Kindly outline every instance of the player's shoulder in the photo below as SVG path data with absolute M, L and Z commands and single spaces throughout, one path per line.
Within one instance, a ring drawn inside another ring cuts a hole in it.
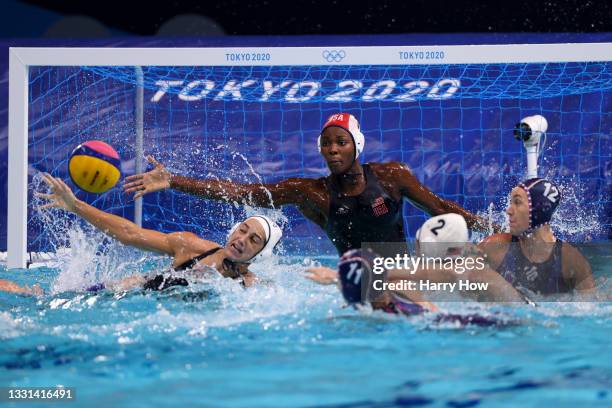
M 317 197 L 323 196 L 327 188 L 324 176 L 319 178 L 288 178 L 276 184 L 275 188 L 271 189 L 272 194 L 285 198 L 285 203 L 298 205 L 318 199 Z
M 365 163 L 369 166 L 374 170 L 409 170 L 409 167 L 404 163 L 397 161 L 389 161 L 387 162 L 371 162 Z
M 492 268 L 496 268 L 500 265 L 508 251 L 512 238 L 511 234 L 505 233 L 497 233 L 489 236 L 482 240 L 477 246 L 484 254 Z
M 512 235 L 508 233 L 497 233 L 486 237 L 479 243 L 483 245 L 494 244 L 503 244 L 508 243 L 512 241 Z
M 366 163 L 378 177 L 392 177 L 405 175 L 408 173 L 412 173 L 409 167 L 404 163 L 397 161 L 391 161 L 387 162 L 380 162 Z
M 573 245 L 569 243 L 564 241 L 561 246 L 564 259 L 576 260 L 578 259 L 577 257 L 581 258 L 585 258 L 584 257 L 578 248 L 577 248 Z
M 562 262 L 562 272 L 565 279 L 573 283 L 571 284 L 580 290 L 590 290 L 594 288 L 595 284 L 592 273 L 592 267 L 589 261 L 581 252 L 579 248 L 567 242 L 562 242 L 561 250 Z
M 494 234 L 490 235 L 484 239 L 478 244 L 478 248 L 491 254 L 492 253 L 505 252 L 512 241 L 512 234 L 502 233 L 500 234 Z

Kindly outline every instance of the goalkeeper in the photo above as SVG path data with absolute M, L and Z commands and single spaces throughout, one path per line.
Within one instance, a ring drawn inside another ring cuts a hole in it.
M 361 164 L 358 159 L 364 148 L 365 138 L 355 117 L 347 113 L 337 113 L 328 118 L 318 139 L 318 148 L 332 174 L 317 179 L 307 178 L 292 178 L 269 184 L 238 184 L 230 181 L 200 180 L 173 174 L 149 155 L 148 160 L 156 166 L 153 170 L 126 178 L 125 191 L 137 198 L 149 193 L 170 188 L 204 198 L 241 203 L 245 205 L 272 208 L 276 206 L 295 205 L 303 215 L 325 231 L 340 255 L 351 249 L 360 249 L 365 242 L 405 242 L 402 212 L 403 198 L 408 199 L 411 203 L 433 216 L 448 213 L 457 213 L 464 217 L 470 227 L 479 230 L 486 230 L 486 221 L 465 210 L 454 202 L 442 199 L 421 184 L 407 166 L 397 162 Z

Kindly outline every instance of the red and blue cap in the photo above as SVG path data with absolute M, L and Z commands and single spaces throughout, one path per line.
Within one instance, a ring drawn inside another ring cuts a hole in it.
M 355 147 L 355 161 L 363 151 L 365 143 L 365 138 L 362 132 L 361 132 L 359 123 L 353 114 L 346 113 L 337 113 L 330 116 L 325 123 L 319 136 L 317 141 L 319 152 L 321 151 L 321 138 L 323 131 L 329 127 L 339 127 L 347 131 L 352 137 Z

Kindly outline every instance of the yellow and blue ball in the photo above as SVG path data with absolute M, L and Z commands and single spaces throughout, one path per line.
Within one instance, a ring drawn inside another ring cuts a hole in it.
M 113 147 L 101 141 L 87 141 L 76 147 L 73 151 L 69 161 L 69 173 L 72 180 L 79 188 L 91 193 L 102 193 L 115 186 L 121 176 L 120 167 L 120 159 L 118 154 Z

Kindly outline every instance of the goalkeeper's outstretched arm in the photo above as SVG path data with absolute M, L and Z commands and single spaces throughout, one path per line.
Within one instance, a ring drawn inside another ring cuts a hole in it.
M 313 190 L 311 184 L 316 183 L 314 179 L 292 178 L 277 183 L 263 184 L 240 184 L 229 181 L 210 179 L 199 179 L 174 175 L 169 172 L 164 166 L 150 156 L 146 158 L 156 167 L 148 172 L 127 177 L 124 187 L 125 192 L 134 194 L 135 199 L 149 193 L 163 190 L 169 188 L 204 198 L 239 203 L 245 205 L 269 208 L 292 204 L 301 206 L 308 202 L 310 197 L 304 192 Z

